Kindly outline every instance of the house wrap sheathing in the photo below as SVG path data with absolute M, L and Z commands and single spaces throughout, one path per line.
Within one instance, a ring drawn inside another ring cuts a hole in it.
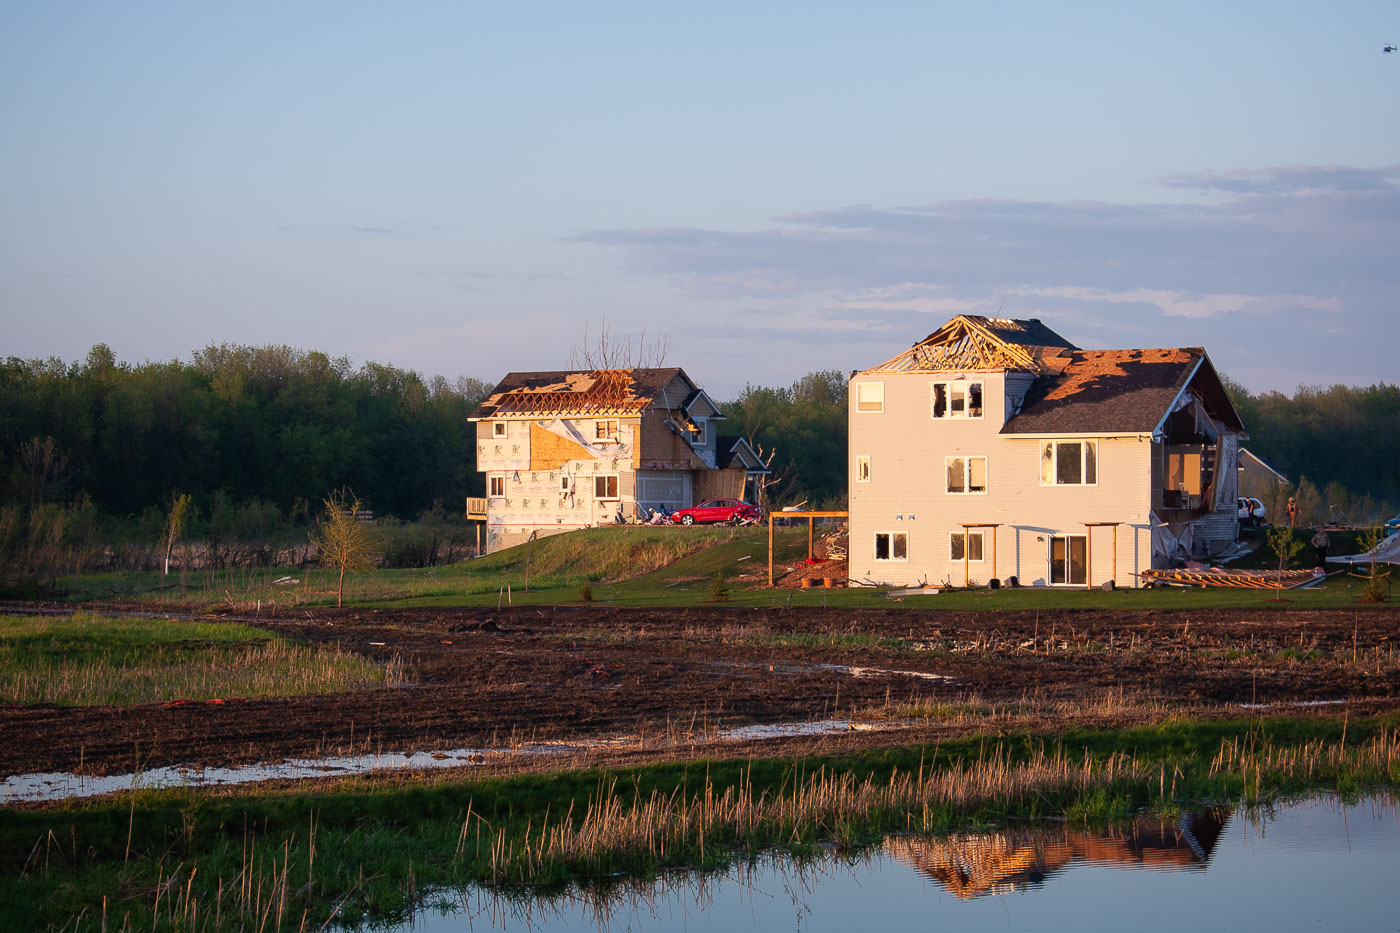
M 897 357 L 852 375 L 849 396 L 850 579 L 901 585 L 978 584 L 1015 577 L 1021 585 L 1135 585 L 1138 570 L 1167 567 L 1185 556 L 1205 556 L 1236 540 L 1237 455 L 1244 427 L 1205 351 L 1200 348 L 1081 350 L 1038 321 L 959 316 Z
M 680 368 L 635 368 L 578 372 L 560 371 L 509 373 L 469 418 L 477 427 L 477 468 L 487 475 L 487 551 L 493 551 L 541 535 L 599 525 L 645 521 L 652 510 L 685 508 L 709 497 L 743 498 L 749 475 L 765 472 L 759 459 L 741 438 L 719 436 L 718 428 L 725 415 Z

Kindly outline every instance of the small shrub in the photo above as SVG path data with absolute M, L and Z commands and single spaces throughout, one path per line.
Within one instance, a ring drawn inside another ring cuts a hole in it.
M 594 599 L 594 592 L 591 583 L 586 582 L 578 588 L 578 594 L 581 601 L 586 602 L 592 602 Z
M 723 570 L 716 570 L 711 579 L 709 587 L 710 594 L 713 602 L 727 602 L 730 596 L 730 591 L 727 585 Z

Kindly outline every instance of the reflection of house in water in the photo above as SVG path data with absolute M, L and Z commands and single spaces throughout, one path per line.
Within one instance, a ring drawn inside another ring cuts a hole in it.
M 1075 863 L 1164 870 L 1204 870 L 1229 818 L 1230 810 L 1190 812 L 1176 822 L 1147 816 L 1106 830 L 1077 829 L 1064 824 L 984 834 L 962 834 L 938 838 L 894 837 L 885 841 L 885 851 L 947 888 L 956 897 L 966 899 L 986 895 L 1007 893 L 1043 882 L 1046 877 Z

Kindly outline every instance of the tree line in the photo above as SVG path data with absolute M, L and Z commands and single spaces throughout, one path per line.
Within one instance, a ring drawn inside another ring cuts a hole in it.
M 466 497 L 483 495 L 483 478 L 475 469 L 475 437 L 467 417 L 493 384 L 465 376 L 453 382 L 369 361 L 356 369 L 347 359 L 281 346 L 224 345 L 206 346 L 186 362 L 118 363 L 105 345 L 94 346 L 84 361 L 6 359 L 0 366 L 0 557 L 12 577 L 31 565 L 148 566 L 155 561 L 172 506 L 188 495 L 187 537 L 199 539 L 214 566 L 281 561 L 305 545 L 305 529 L 329 491 L 347 488 L 398 532 L 390 536 L 389 559 L 410 566 L 462 555 L 468 544 L 458 528 Z M 1293 480 L 1316 515 L 1368 522 L 1400 500 L 1400 386 L 1302 388 L 1292 397 L 1273 392 L 1256 395 L 1227 380 L 1227 387 L 1250 433 L 1249 448 Z M 836 370 L 809 373 L 788 386 L 750 385 L 722 408 L 728 419 L 721 432 L 747 436 L 773 471 L 766 498 L 771 506 L 804 502 L 810 507 L 840 508 L 846 504 L 847 378 Z
M 1368 386 L 1300 387 L 1291 397 L 1275 391 L 1256 395 L 1227 379 L 1225 385 L 1250 437 L 1243 445 L 1288 478 L 1304 514 L 1299 517 L 1311 523 L 1334 520 L 1362 525 L 1393 516 L 1400 503 L 1400 386 L 1384 383 Z

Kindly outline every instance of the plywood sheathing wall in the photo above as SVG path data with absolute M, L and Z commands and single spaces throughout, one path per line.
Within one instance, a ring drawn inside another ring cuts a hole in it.
M 697 475 L 695 498 L 697 503 L 712 498 L 742 498 L 747 472 L 741 467 L 722 470 L 702 470 Z
M 534 422 L 530 422 L 530 470 L 535 471 L 557 469 L 563 464 L 571 460 L 592 459 L 593 455 L 587 448 L 577 442 L 560 436 L 541 427 Z

